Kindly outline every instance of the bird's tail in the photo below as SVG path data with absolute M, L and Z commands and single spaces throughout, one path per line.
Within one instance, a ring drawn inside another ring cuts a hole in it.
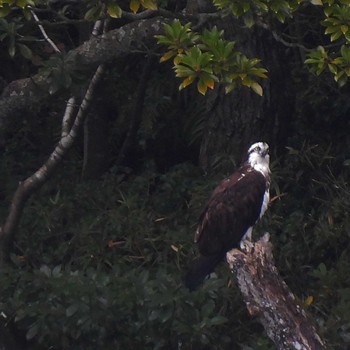
M 206 276 L 213 272 L 215 268 L 219 263 L 219 262 L 223 260 L 225 253 L 221 254 L 206 256 L 201 256 L 192 262 L 187 273 L 184 278 L 184 283 L 187 288 L 192 291 L 198 287 L 202 283 Z

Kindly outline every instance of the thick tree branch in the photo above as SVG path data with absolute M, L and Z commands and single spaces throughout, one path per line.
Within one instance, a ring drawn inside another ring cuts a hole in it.
M 164 19 L 160 18 L 153 18 L 145 20 L 136 21 L 102 35 L 90 39 L 74 50 L 69 52 L 77 69 L 83 67 L 94 69 L 99 65 L 133 52 L 144 52 L 148 53 L 155 45 L 155 41 L 154 36 L 162 32 Z M 36 106 L 41 103 L 49 97 L 49 83 L 41 74 L 37 74 L 29 78 L 13 81 L 4 90 L 0 102 L 0 130 L 4 128 L 8 122 L 16 116 L 20 116 L 22 112 Z M 74 65 L 70 68 L 74 69 Z
M 70 69 L 85 67 L 92 70 L 96 69 L 98 65 L 103 64 L 124 56 L 133 52 L 142 52 L 148 54 L 156 48 L 156 42 L 154 36 L 163 33 L 163 24 L 169 19 L 162 17 L 152 17 L 146 19 L 136 20 L 121 27 L 110 31 L 102 35 L 93 37 L 69 53 L 73 63 Z M 49 90 L 49 82 L 40 74 L 36 74 L 28 78 L 22 79 L 11 82 L 4 90 L 0 98 L 0 132 L 4 129 L 10 120 L 17 117 L 21 117 L 23 111 L 27 111 L 32 108 L 37 106 L 50 97 Z M 218 17 L 219 13 L 203 13 L 197 15 L 192 18 L 195 22 L 202 23 L 209 19 Z M 143 11 L 149 16 L 154 15 L 156 11 Z M 3 139 L 0 136 L 0 144 Z M 191 19 L 190 15 L 185 18 Z M 158 10 L 158 14 L 163 12 Z
M 269 235 L 265 233 L 265 236 L 256 243 L 254 245 L 253 249 L 249 249 L 244 252 L 235 249 L 227 253 L 227 260 L 236 277 L 250 315 L 258 317 L 263 325 L 268 336 L 275 344 L 278 349 L 283 350 L 289 349 L 302 350 L 320 350 L 325 349 L 325 344 L 321 339 L 304 311 L 297 301 L 295 297 L 286 284 L 280 276 L 274 264 L 272 252 L 272 246 L 269 240 Z

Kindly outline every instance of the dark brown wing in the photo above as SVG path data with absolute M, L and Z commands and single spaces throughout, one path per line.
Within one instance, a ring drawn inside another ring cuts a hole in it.
M 266 181 L 263 175 L 246 164 L 240 168 L 231 176 L 221 182 L 213 192 L 206 207 L 200 217 L 200 223 L 194 240 L 198 243 L 200 253 L 205 256 L 217 254 L 227 251 L 237 246 L 249 227 L 253 226 L 259 217 L 266 187 Z

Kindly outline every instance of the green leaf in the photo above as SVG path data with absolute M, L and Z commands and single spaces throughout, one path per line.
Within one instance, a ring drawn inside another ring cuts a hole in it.
M 256 82 L 253 82 L 250 87 L 251 87 L 251 88 L 254 92 L 260 96 L 264 95 L 263 94 L 263 90 L 261 86 L 261 85 Z
M 208 88 L 206 84 L 201 80 L 199 80 L 197 84 L 197 88 L 199 92 L 203 95 L 205 95 L 207 91 L 207 87 Z
M 345 34 L 347 31 L 348 33 L 349 27 L 346 25 L 341 25 L 341 27 L 340 28 L 342 33 Z
M 107 13 L 110 17 L 115 18 L 121 18 L 122 16 L 122 9 L 115 3 L 110 3 L 107 7 Z
M 237 87 L 237 83 L 234 81 L 233 82 L 225 86 L 225 93 L 227 94 L 231 92 Z
M 180 89 L 181 91 L 184 87 L 185 88 L 192 83 L 193 83 L 194 79 L 195 81 L 195 76 L 190 76 L 186 78 L 186 80 L 185 78 L 181 84 L 181 89 Z
M 94 6 L 91 8 L 85 13 L 84 18 L 85 20 L 90 21 L 94 21 L 100 18 L 101 14 L 101 6 Z
M 30 48 L 26 45 L 18 43 L 17 45 L 22 56 L 26 58 L 27 59 L 31 59 L 32 57 L 32 52 Z
M 23 10 L 23 14 L 26 20 L 29 21 L 32 19 L 32 14 L 28 7 L 25 7 Z
M 133 13 L 137 13 L 140 7 L 140 5 L 141 5 L 139 0 L 131 0 L 130 3 L 129 8 L 130 6 L 130 8 Z
M 331 39 L 330 39 L 332 42 L 337 40 L 338 39 L 339 39 L 342 34 L 342 33 L 339 29 L 336 33 L 335 31 L 331 36 Z
M 7 4 L 5 4 L 1 7 L 0 8 L 0 17 L 4 17 L 8 15 L 10 13 L 11 9 Z
M 244 16 L 243 21 L 244 19 L 244 24 L 245 24 L 247 28 L 252 28 L 255 23 L 255 22 L 254 18 L 252 14 L 248 14 Z
M 337 72 L 337 68 L 336 66 L 332 64 L 328 64 L 328 69 L 329 69 L 331 73 L 336 74 Z
M 171 58 L 176 55 L 176 51 L 172 50 L 171 50 L 167 52 L 160 58 L 160 61 L 161 63 L 166 61 L 170 59 Z
M 156 9 L 158 8 L 156 2 L 152 0 L 141 0 L 141 2 L 142 6 L 146 9 L 154 10 L 158 10 Z

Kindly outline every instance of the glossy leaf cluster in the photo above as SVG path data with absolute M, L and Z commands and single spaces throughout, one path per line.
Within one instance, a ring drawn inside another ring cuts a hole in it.
M 198 91 L 205 96 L 208 89 L 213 89 L 216 83 L 224 85 L 227 93 L 233 90 L 236 86 L 240 84 L 248 87 L 261 96 L 263 92 L 261 85 L 257 81 L 258 78 L 266 78 L 267 70 L 259 66 L 260 60 L 255 58 L 249 59 L 239 51 L 235 49 L 235 43 L 224 38 L 224 32 L 219 30 L 215 27 L 210 30 L 205 30 L 201 33 L 193 32 L 189 23 L 182 25 L 178 19 L 169 24 L 164 24 L 165 34 L 157 37 L 159 43 L 167 46 L 169 50 L 161 57 L 160 61 L 163 62 L 173 58 L 174 68 L 177 77 L 183 79 L 179 87 L 180 90 L 196 81 Z

